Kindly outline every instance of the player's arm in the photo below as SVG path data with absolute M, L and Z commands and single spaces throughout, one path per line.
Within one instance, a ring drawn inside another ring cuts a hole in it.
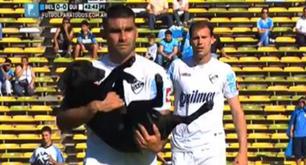
M 62 130 L 70 130 L 88 122 L 92 119 L 97 112 L 108 112 L 119 108 L 123 106 L 124 104 L 123 100 L 114 92 L 109 92 L 106 97 L 103 101 L 97 100 L 91 101 L 88 105 L 75 108 L 67 109 L 65 109 L 61 111 L 57 114 L 57 123 L 58 127 Z
M 239 152 L 236 158 L 235 163 L 236 164 L 246 165 L 247 163 L 247 135 L 246 122 L 243 110 L 242 111 L 241 105 L 239 100 L 238 95 L 228 99 L 228 104 L 229 104 L 231 108 L 231 112 L 233 117 L 233 120 L 238 137 L 239 145 Z M 239 163 L 236 162 L 238 161 Z

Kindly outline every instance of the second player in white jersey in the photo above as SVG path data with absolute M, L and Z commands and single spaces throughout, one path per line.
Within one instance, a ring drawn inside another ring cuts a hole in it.
M 224 134 L 223 123 L 223 117 L 224 97 L 231 98 L 238 95 L 238 91 L 236 87 L 235 75 L 230 66 L 217 60 L 218 59 L 211 58 L 209 62 L 205 64 L 195 66 L 192 56 L 185 61 L 185 62 L 179 59 L 175 60 L 172 64 L 169 70 L 170 78 L 172 79 L 175 91 L 175 109 L 176 109 L 175 113 L 184 116 L 192 114 L 203 104 L 208 101 L 213 101 L 214 103 L 213 109 L 209 111 L 188 125 L 180 124 L 182 125 L 177 126 L 173 132 L 173 150 L 186 150 L 201 147 L 211 141 L 215 134 Z
M 179 59 L 173 61 L 168 71 L 174 85 L 175 99 L 175 113 L 184 116 L 190 115 L 199 109 L 204 103 L 213 101 L 214 105 L 212 109 L 198 118 L 188 125 L 179 124 L 173 131 L 171 142 L 172 144 L 172 163 L 175 165 L 183 165 L 187 164 L 200 165 L 226 165 L 225 136 L 223 126 L 223 116 L 224 100 L 226 98 L 231 108 L 234 123 L 238 136 L 239 145 L 240 149 L 234 161 L 235 165 L 247 165 L 247 159 L 246 126 L 244 116 L 238 97 L 238 91 L 236 87 L 236 79 L 235 74 L 229 65 L 212 58 L 211 51 L 211 46 L 215 41 L 212 24 L 206 21 L 200 21 L 192 24 L 190 28 L 190 40 L 193 50 L 193 56 L 187 58 L 183 61 Z

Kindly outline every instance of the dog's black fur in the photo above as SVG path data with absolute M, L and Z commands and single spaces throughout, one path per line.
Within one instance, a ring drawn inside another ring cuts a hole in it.
M 154 134 L 152 124 L 155 123 L 159 129 L 162 139 L 166 139 L 169 135 L 175 126 L 181 123 L 189 124 L 203 114 L 212 109 L 214 103 L 210 102 L 203 104 L 200 109 L 191 115 L 186 117 L 170 114 L 166 115 L 162 115 L 157 111 L 152 108 L 157 107 L 161 107 L 163 103 L 163 81 L 161 76 L 158 73 L 155 78 L 157 92 L 156 97 L 151 100 L 132 101 L 129 105 L 107 113 L 99 112 L 91 120 L 88 125 L 101 139 L 113 148 L 119 151 L 126 152 L 138 152 L 139 149 L 134 139 L 134 131 L 139 123 L 145 126 L 149 134 Z M 105 74 L 103 70 L 93 67 L 91 62 L 87 61 L 76 61 L 71 63 L 63 73 L 59 82 L 59 88 L 64 91 L 63 109 L 66 109 L 83 106 L 94 100 L 103 100 L 109 91 L 113 91 L 117 92 L 123 88 L 120 84 L 125 80 L 129 83 L 137 81 L 135 77 L 125 72 L 124 69 L 131 66 L 136 58 L 134 57 L 114 69 L 102 83 L 100 81 L 104 78 Z

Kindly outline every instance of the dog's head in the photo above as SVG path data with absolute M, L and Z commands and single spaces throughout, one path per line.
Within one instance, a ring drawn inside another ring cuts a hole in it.
M 59 81 L 58 86 L 60 90 L 64 93 L 65 97 L 80 97 L 84 96 L 85 93 L 89 93 L 91 92 L 91 88 L 93 88 L 98 85 L 94 84 L 104 78 L 105 74 L 105 71 L 95 68 L 90 61 L 82 60 L 79 61 L 75 61 L 71 63 L 70 64 L 62 74 Z

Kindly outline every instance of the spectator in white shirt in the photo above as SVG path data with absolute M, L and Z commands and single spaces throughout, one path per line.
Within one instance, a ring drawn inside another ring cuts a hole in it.
M 296 41 L 299 46 L 306 46 L 306 7 L 304 7 L 303 10 L 303 14 L 299 20 L 297 21 L 296 26 L 296 33 L 297 31 L 296 37 Z
M 187 22 L 189 19 L 189 13 L 188 11 L 189 7 L 188 0 L 173 0 L 173 11 L 176 23 L 177 24 L 180 26 L 185 25 L 183 26 L 187 26 Z M 183 17 L 183 21 L 181 21 L 180 17 L 182 16 Z

